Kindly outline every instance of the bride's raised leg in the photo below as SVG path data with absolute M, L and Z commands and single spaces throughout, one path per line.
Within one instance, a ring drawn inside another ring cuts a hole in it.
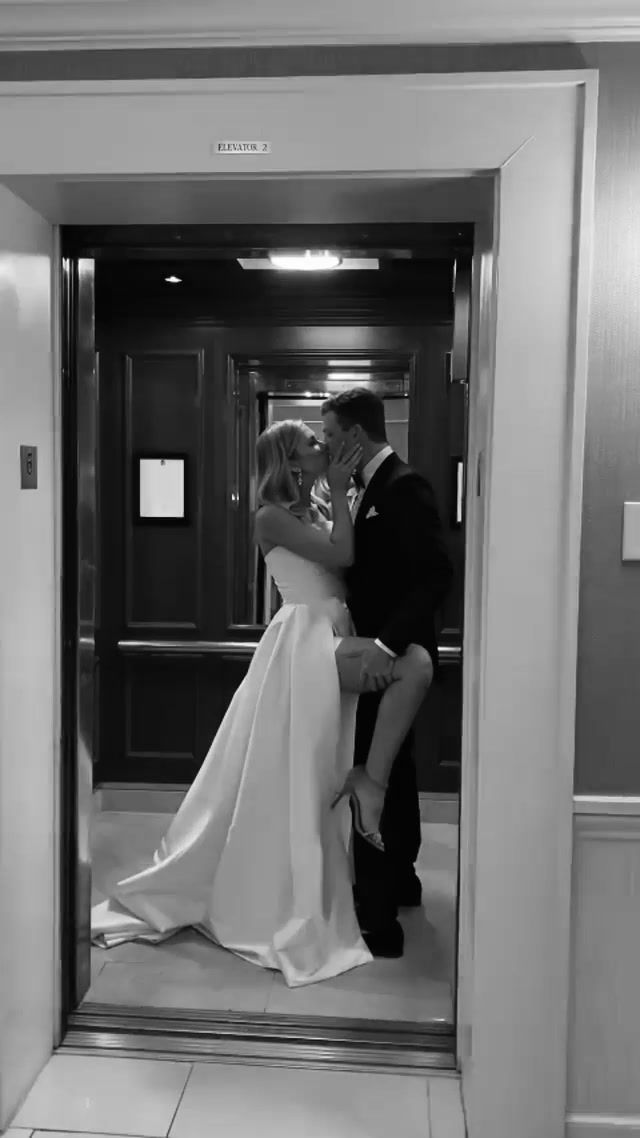
M 350 772 L 344 790 L 357 804 L 354 817 L 358 830 L 374 844 L 380 846 L 379 829 L 386 789 L 393 762 L 427 692 L 433 679 L 433 667 L 430 655 L 423 647 L 411 643 L 403 655 L 394 660 L 390 681 L 380 701 L 374 733 L 366 763 Z M 348 636 L 342 640 L 336 651 L 336 661 L 341 687 L 346 691 L 362 693 L 374 690 L 362 672 L 364 654 L 373 647 L 373 640 Z

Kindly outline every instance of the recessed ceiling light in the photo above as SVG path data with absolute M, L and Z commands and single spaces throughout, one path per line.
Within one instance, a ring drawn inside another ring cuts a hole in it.
M 269 253 L 269 260 L 276 269 L 287 271 L 325 271 L 338 268 L 341 262 L 341 257 L 327 250 L 321 251 L 314 251 L 308 250 L 303 253 Z
M 329 359 L 328 364 L 329 368 L 343 368 L 362 367 L 371 368 L 374 362 L 373 360 L 356 358 L 351 360 L 337 359 Z
M 237 258 L 238 262 L 243 270 L 256 271 L 282 271 L 283 265 L 273 263 L 281 258 L 296 256 L 295 254 L 277 254 L 261 257 L 243 257 Z M 339 263 L 333 266 L 334 271 L 353 270 L 363 271 L 379 269 L 379 260 L 375 258 L 363 258 L 346 256 L 340 258 Z M 298 264 L 290 268 L 306 271 L 323 270 L 329 266 L 321 265 Z M 298 259 L 303 259 L 305 254 L 297 254 Z
M 172 275 L 164 278 L 166 283 L 175 284 L 182 283 L 182 279 L 174 275 Z
M 373 377 L 372 372 L 354 371 L 328 371 L 328 380 L 339 380 L 343 381 L 348 380 L 363 380 L 372 379 Z

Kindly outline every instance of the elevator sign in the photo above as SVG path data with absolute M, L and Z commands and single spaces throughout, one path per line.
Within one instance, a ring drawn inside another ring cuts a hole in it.
M 257 156 L 270 154 L 272 149 L 271 142 L 263 141 L 216 141 L 214 149 L 214 153 L 218 155 L 235 156 Z

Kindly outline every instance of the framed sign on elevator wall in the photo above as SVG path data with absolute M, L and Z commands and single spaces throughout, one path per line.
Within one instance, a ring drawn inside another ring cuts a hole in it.
M 189 520 L 187 485 L 188 470 L 187 455 L 172 453 L 137 453 L 133 460 L 133 518 L 136 525 L 187 525 Z

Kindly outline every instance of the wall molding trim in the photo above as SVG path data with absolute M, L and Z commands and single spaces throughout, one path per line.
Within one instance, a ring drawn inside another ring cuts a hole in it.
M 111 782 L 98 785 L 94 791 L 93 798 L 94 813 L 111 812 L 129 812 L 174 814 L 178 810 L 189 788 L 188 784 L 178 784 L 124 783 Z M 428 823 L 459 825 L 459 798 L 455 795 L 421 793 L 419 794 L 421 822 Z
M 612 816 L 623 816 L 640 817 L 640 797 L 636 796 L 579 795 L 574 795 L 574 815 Z
M 640 1116 L 581 1114 L 576 1114 L 567 1115 L 566 1138 L 640 1138 Z
M 347 6 L 339 0 L 327 0 L 320 6 L 293 0 L 273 0 L 261 8 L 258 22 L 255 4 L 245 0 L 184 0 L 178 5 L 168 0 L 102 0 L 0 0 L 0 51 L 19 51 L 271 46 L 330 45 L 495 44 L 499 43 L 636 41 L 640 39 L 640 14 L 636 0 L 591 0 L 588 13 L 583 0 L 556 0 L 555 4 L 542 4 L 527 0 L 456 0 L 444 5 L 433 0 L 398 0 L 391 6 L 384 0 L 352 0 Z
M 187 784 L 154 784 L 109 782 L 98 785 L 93 794 L 94 813 L 111 812 L 126 812 L 172 814 L 178 810 L 189 788 Z
M 612 813 L 598 814 L 585 813 L 574 815 L 574 843 L 597 842 L 605 842 L 624 843 L 640 841 L 640 814 L 616 814 Z

